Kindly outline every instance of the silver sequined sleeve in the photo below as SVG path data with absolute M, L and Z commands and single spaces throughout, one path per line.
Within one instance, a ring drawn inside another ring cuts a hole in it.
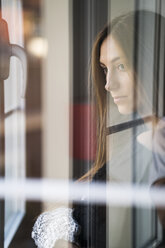
M 59 208 L 52 211 L 42 213 L 37 219 L 34 225 L 32 232 L 32 237 L 34 240 L 38 248 L 52 248 L 54 247 L 57 240 L 62 239 L 70 242 L 74 242 L 74 235 L 78 234 L 79 228 L 78 224 L 74 221 L 73 216 L 72 218 L 73 209 L 69 208 L 61 207 L 63 208 Z

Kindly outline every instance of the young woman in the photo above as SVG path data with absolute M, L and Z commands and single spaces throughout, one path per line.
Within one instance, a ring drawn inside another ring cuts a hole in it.
M 151 98 L 148 88 L 152 83 L 150 80 L 156 80 L 156 76 L 157 64 L 153 64 L 153 46 L 152 39 L 145 39 L 141 26 L 144 20 L 150 37 L 154 37 L 154 30 L 152 24 L 158 19 L 164 23 L 164 19 L 157 14 L 147 11 L 134 11 L 116 18 L 100 32 L 93 47 L 91 62 L 91 77 L 92 87 L 94 94 L 95 114 L 97 118 L 97 148 L 96 159 L 91 169 L 80 179 L 81 181 L 88 180 L 93 182 L 98 181 L 106 181 L 106 159 L 106 146 L 107 124 L 108 112 L 111 107 L 107 103 L 110 96 L 114 108 L 117 107 L 117 110 L 120 115 L 141 119 L 143 123 L 143 117 L 147 115 L 153 111 L 150 98 Z M 43 213 L 37 220 L 34 226 L 32 234 L 36 244 L 40 248 L 54 247 L 58 240 L 65 240 L 70 247 L 83 247 L 102 248 L 106 247 L 106 206 L 84 205 L 75 205 L 74 210 L 63 208 L 55 210 L 51 212 Z M 115 161 L 120 161 L 124 168 L 125 159 L 122 161 L 123 156 L 128 157 L 127 144 L 121 148 L 122 152 Z M 139 134 L 146 130 L 145 125 L 139 130 Z M 145 162 L 147 165 L 143 165 L 144 169 L 148 167 L 149 161 Z M 63 228 L 59 232 L 59 226 Z M 61 247 L 59 242 L 57 247 Z

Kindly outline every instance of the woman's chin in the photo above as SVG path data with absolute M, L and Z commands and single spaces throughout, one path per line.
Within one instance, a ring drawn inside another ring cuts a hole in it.
M 129 115 L 133 113 L 133 109 L 132 108 L 131 109 L 129 105 L 129 107 L 123 106 L 118 105 L 117 108 L 118 106 L 118 110 L 120 114 L 125 115 Z

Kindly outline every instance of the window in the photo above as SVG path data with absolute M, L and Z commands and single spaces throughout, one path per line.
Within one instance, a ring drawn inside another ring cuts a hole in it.
M 164 78 L 165 50 L 164 46 L 165 14 L 165 5 L 163 1 L 119 0 L 42 0 L 1 0 L 1 13 L 8 26 L 10 43 L 21 47 L 28 60 L 28 68 L 23 70 L 21 60 L 14 56 L 10 58 L 9 76 L 0 83 L 0 128 L 1 138 L 0 142 L 1 162 L 0 171 L 2 190 L 0 186 L 0 246 L 5 248 L 41 246 L 47 248 L 49 243 L 55 247 L 67 246 L 69 241 L 77 247 L 92 248 L 133 248 L 162 247 L 164 243 L 164 199 L 162 191 L 157 187 L 164 185 L 165 172 L 164 167 L 164 98 L 165 88 Z M 20 97 L 26 71 L 28 75 L 26 99 Z M 11 189 L 12 195 L 5 185 L 6 181 Z M 22 191 L 18 189 L 22 184 Z M 17 189 L 14 193 L 12 187 Z M 159 203 L 163 204 L 161 209 Z

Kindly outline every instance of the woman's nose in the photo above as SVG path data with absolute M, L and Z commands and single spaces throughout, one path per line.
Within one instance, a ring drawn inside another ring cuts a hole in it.
M 105 89 L 108 91 L 110 91 L 110 81 L 108 80 L 106 80 Z
M 113 74 L 108 72 L 106 77 L 106 81 L 105 88 L 107 91 L 112 91 L 112 90 L 117 88 L 117 81 L 115 77 L 115 75 L 111 75 Z

